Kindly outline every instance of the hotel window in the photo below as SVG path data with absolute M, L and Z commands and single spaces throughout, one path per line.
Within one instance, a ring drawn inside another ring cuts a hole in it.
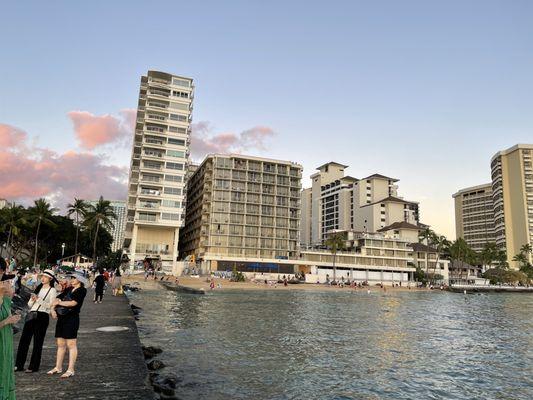
M 179 91 L 174 91 L 173 89 L 172 94 L 175 97 L 187 98 L 189 97 L 188 93 Z
M 176 195 L 181 195 L 182 193 L 180 188 L 166 187 L 164 187 L 164 192 L 165 194 Z
M 162 213 L 161 216 L 162 219 L 165 220 L 171 220 L 176 221 L 180 219 L 180 215 L 179 214 L 169 213 Z
M 178 158 L 185 158 L 185 152 L 181 151 L 169 150 L 166 151 L 167 156 Z
M 184 103 L 179 103 L 171 102 L 170 104 L 170 108 L 174 109 L 183 110 L 187 111 L 189 109 L 189 105 Z
M 190 82 L 186 80 L 175 78 L 172 79 L 172 84 L 178 86 L 186 87 L 190 87 Z
M 176 114 L 170 114 L 169 117 L 172 120 L 176 121 L 185 122 L 187 121 L 187 117 L 186 115 Z
M 182 139 L 168 138 L 167 143 L 168 141 L 168 144 L 184 146 L 185 144 L 185 140 Z
M 175 208 L 179 208 L 181 205 L 182 204 L 178 201 L 170 200 L 162 200 L 162 206 L 164 207 Z
M 180 163 L 175 163 L 167 162 L 166 164 L 166 168 L 169 169 L 178 170 L 182 170 L 184 169 L 184 165 Z
M 172 182 L 182 182 L 183 180 L 183 176 L 177 175 L 167 175 L 167 173 L 164 177 L 165 181 Z
M 178 133 L 182 134 L 186 134 L 187 132 L 188 131 L 184 128 L 180 127 L 169 126 L 168 128 L 170 132 Z

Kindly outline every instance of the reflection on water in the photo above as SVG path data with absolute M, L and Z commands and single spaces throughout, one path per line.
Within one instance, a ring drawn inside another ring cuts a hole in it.
M 182 399 L 498 399 L 533 399 L 533 297 L 525 294 L 464 295 L 448 293 L 409 292 L 380 294 L 361 292 L 347 292 L 269 291 L 219 291 L 201 296 L 162 291 L 144 291 L 132 295 L 134 303 L 144 308 L 138 325 L 143 343 L 164 347 L 162 359 L 168 365 L 167 370 L 182 378 L 176 393 Z

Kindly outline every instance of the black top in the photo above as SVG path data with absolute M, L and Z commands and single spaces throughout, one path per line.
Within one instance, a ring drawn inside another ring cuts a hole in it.
M 70 301 L 72 300 L 77 302 L 77 305 L 73 307 L 68 307 L 73 309 L 68 315 L 75 315 L 79 313 L 83 304 L 84 299 L 87 293 L 87 291 L 84 287 L 80 287 L 73 291 L 71 287 L 65 291 L 61 293 L 57 296 L 60 300 L 65 301 Z
M 15 278 L 15 275 L 13 274 L 8 274 L 4 272 L 4 273 L 0 279 L 0 281 L 4 281 L 9 280 Z
M 98 291 L 102 291 L 105 285 L 105 277 L 101 274 L 97 276 L 96 276 L 94 280 L 95 286 L 95 290 Z

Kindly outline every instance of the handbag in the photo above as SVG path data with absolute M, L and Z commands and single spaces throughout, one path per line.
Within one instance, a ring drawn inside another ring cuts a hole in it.
M 73 311 L 73 307 L 57 306 L 55 308 L 57 315 L 61 316 L 65 316 L 69 314 Z M 68 301 L 72 300 L 70 296 L 70 291 L 65 297 L 64 301 Z
M 26 314 L 25 322 L 28 322 L 33 320 L 37 318 L 39 309 L 40 309 L 41 305 L 40 303 L 37 309 L 38 310 L 28 312 L 27 316 Z M 46 299 L 51 289 L 51 286 L 42 300 L 43 301 Z

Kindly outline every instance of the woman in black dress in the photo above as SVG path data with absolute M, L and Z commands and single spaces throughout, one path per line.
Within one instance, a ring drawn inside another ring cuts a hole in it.
M 69 275 L 70 279 L 71 287 L 62 292 L 53 303 L 54 309 L 51 316 L 58 318 L 55 335 L 57 342 L 57 355 L 55 368 L 48 372 L 49 375 L 58 374 L 62 374 L 63 361 L 67 348 L 69 353 L 69 362 L 67 371 L 60 378 L 69 378 L 75 374 L 75 365 L 77 357 L 77 335 L 80 323 L 79 314 L 85 297 L 87 292 L 85 286 L 87 282 L 86 278 L 81 274 L 75 272 Z

